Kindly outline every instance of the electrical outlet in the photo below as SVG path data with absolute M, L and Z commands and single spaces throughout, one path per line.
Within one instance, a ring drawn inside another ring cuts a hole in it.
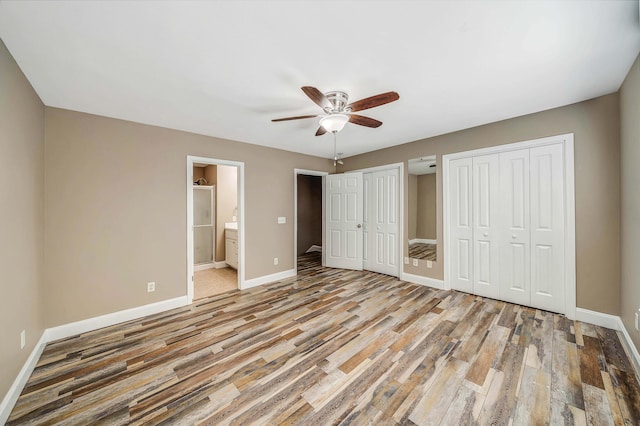
M 432 262 L 431 260 L 427 260 L 426 263 L 426 267 L 428 268 L 432 268 Z
M 148 282 L 147 285 L 147 292 L 154 292 L 155 290 L 155 282 Z
M 277 222 L 279 224 L 285 224 L 286 222 L 286 217 L 278 217 Z
M 413 259 L 413 266 L 415 267 L 419 266 L 419 260 L 417 259 Z
M 279 260 L 276 256 L 273 260 L 273 264 L 276 265 L 278 265 L 279 261 Z
M 20 341 L 21 339 L 20 348 L 22 349 L 25 347 L 26 343 L 26 331 L 24 330 L 22 330 L 20 334 Z
M 408 266 L 409 262 L 409 257 L 404 257 L 404 264 L 407 264 Z

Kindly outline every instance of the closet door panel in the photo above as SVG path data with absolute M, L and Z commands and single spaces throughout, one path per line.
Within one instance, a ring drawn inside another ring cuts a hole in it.
M 451 286 L 453 289 L 473 293 L 473 252 L 472 201 L 472 158 L 467 158 L 450 160 L 449 169 L 449 211 L 448 216 L 451 234 L 449 252 L 451 268 Z
M 479 295 L 494 298 L 499 298 L 498 272 L 499 242 L 498 234 L 500 213 L 499 196 L 500 163 L 498 154 L 473 157 L 473 208 L 473 270 L 476 271 L 473 282 L 473 292 Z
M 565 196 L 564 183 L 563 148 L 561 144 L 557 144 L 531 148 L 530 153 L 531 247 L 531 306 L 555 312 L 564 312 L 564 237 L 565 227 L 564 200 Z
M 526 305 L 530 305 L 530 213 L 529 190 L 529 149 L 511 151 L 500 154 L 500 208 L 501 214 L 499 240 L 500 250 L 500 298 L 506 301 Z

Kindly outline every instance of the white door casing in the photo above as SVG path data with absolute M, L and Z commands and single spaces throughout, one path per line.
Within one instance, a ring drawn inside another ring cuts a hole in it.
M 361 172 L 351 172 L 342 174 L 330 175 L 326 176 L 326 198 L 327 208 L 325 218 L 326 223 L 325 228 L 326 235 L 325 240 L 327 246 L 325 256 L 326 266 L 330 267 L 359 270 L 363 269 L 363 234 L 362 230 L 363 214 L 363 176 Z
M 394 276 L 398 276 L 399 271 L 398 264 L 399 255 L 398 253 L 399 221 L 398 188 L 399 172 L 396 168 L 376 172 L 364 173 L 364 207 L 363 224 L 364 246 L 363 267 L 367 270 Z

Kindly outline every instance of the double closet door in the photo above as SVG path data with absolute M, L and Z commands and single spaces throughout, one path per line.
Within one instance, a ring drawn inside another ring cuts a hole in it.
M 565 189 L 563 145 L 559 143 L 530 148 L 449 160 L 449 218 L 450 228 L 449 247 L 451 288 L 483 296 L 556 312 L 564 312 L 565 269 L 565 211 L 564 207 Z

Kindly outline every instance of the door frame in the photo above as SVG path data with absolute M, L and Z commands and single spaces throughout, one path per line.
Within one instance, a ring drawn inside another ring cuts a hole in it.
M 404 232 L 404 162 L 396 163 L 354 170 L 350 170 L 350 172 L 362 172 L 362 174 L 395 169 L 398 169 L 398 177 L 399 175 L 397 192 L 398 196 L 398 222 L 399 226 L 396 252 L 398 257 L 397 262 L 398 267 L 396 276 L 398 279 L 402 279 L 404 260 L 404 243 L 406 242 L 406 238 Z
M 447 154 L 442 155 L 443 201 L 443 242 L 444 264 L 444 288 L 450 291 L 451 287 L 449 278 L 452 274 L 450 257 L 448 253 L 450 246 L 449 238 L 451 234 L 449 219 L 449 164 L 451 160 L 475 156 L 536 147 L 560 143 L 563 147 L 564 171 L 564 183 L 565 195 L 564 199 L 565 219 L 565 233 L 564 237 L 565 251 L 564 283 L 565 303 L 564 315 L 571 320 L 575 319 L 576 311 L 576 260 L 575 225 L 575 184 L 574 161 L 574 133 L 560 135 L 530 140 Z
M 322 213 L 322 266 L 325 266 L 325 189 L 325 176 L 329 175 L 328 172 L 312 170 L 294 168 L 294 207 L 293 222 L 294 226 L 293 241 L 293 263 L 296 276 L 298 271 L 297 264 L 297 245 L 298 223 L 297 217 L 298 209 L 298 195 L 297 176 L 299 175 L 320 176 L 322 181 L 322 207 L 321 205 Z
M 187 205 L 186 219 L 187 241 L 187 300 L 188 304 L 192 304 L 194 295 L 194 253 L 192 228 L 193 224 L 193 169 L 194 163 L 213 165 L 220 165 L 237 167 L 238 172 L 237 191 L 238 212 L 237 216 L 238 220 L 238 249 L 239 257 L 238 278 L 238 289 L 244 289 L 245 277 L 245 231 L 244 186 L 244 162 L 240 162 L 206 157 L 187 155 L 186 160 L 186 189 L 187 197 L 186 201 Z

